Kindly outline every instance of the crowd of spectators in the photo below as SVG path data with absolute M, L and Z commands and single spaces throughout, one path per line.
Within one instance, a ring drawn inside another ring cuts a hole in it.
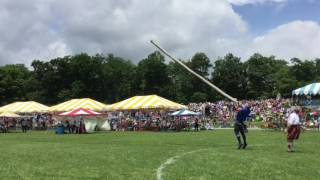
M 166 110 L 144 110 L 132 111 L 108 112 L 105 118 L 109 122 L 111 131 L 139 131 L 143 130 L 160 131 L 187 131 L 212 130 L 215 128 L 231 128 L 234 123 L 235 117 L 239 109 L 245 105 L 251 107 L 251 113 L 248 120 L 248 127 L 255 128 L 269 128 L 284 129 L 286 125 L 286 120 L 290 113 L 290 99 L 268 99 L 266 100 L 257 100 L 233 102 L 227 101 L 196 103 L 192 103 L 188 104 L 188 109 L 195 112 L 199 112 L 200 115 L 192 116 L 171 116 L 172 111 Z M 21 129 L 25 132 L 30 129 L 37 130 L 44 130 L 58 126 L 50 114 L 42 114 L 30 116 L 25 115 L 18 119 L 4 118 L 0 118 L 0 131 L 4 132 L 8 132 L 9 129 Z M 320 119 L 319 112 L 306 109 L 301 109 L 300 114 L 302 125 L 307 128 L 312 127 L 316 127 L 320 128 Z M 81 133 L 85 132 L 84 124 L 82 121 L 72 120 L 66 120 L 63 125 L 70 133 Z
M 238 103 L 231 102 L 221 101 L 214 103 L 207 102 L 205 103 L 190 103 L 188 106 L 189 109 L 197 112 L 201 112 L 207 117 L 214 121 L 214 124 L 220 127 L 232 126 L 235 116 L 237 112 L 241 107 L 245 105 L 250 106 L 251 112 L 250 117 L 248 120 L 249 127 L 272 128 L 284 128 L 286 125 L 286 121 L 290 113 L 291 109 L 290 99 L 268 99 L 264 100 L 239 101 Z M 307 108 L 301 108 L 299 116 L 300 115 L 302 126 L 307 128 L 314 127 L 318 127 L 319 129 L 320 117 L 318 114 L 320 109 L 314 110 Z
M 215 128 L 227 128 L 233 126 L 235 117 L 239 109 L 245 105 L 250 106 L 251 112 L 248 122 L 248 127 L 255 128 L 265 128 L 284 129 L 286 126 L 286 120 L 290 113 L 290 99 L 267 99 L 265 100 L 257 100 L 233 102 L 227 101 L 219 101 L 214 103 L 210 102 L 200 103 L 191 103 L 188 105 L 188 109 L 195 112 L 200 112 L 201 116 L 180 116 L 176 117 L 170 116 L 168 111 L 147 111 L 125 112 L 115 112 L 110 114 L 111 129 L 116 131 L 135 130 L 149 130 L 168 131 L 172 130 L 176 131 L 187 130 L 195 130 L 199 129 L 204 130 L 211 130 Z M 304 127 L 308 128 L 311 127 L 319 127 L 319 117 L 317 112 L 314 112 L 308 109 L 302 109 L 300 115 Z
M 21 117 L 17 118 L 0 118 L 0 132 L 1 132 L 5 133 L 10 131 L 8 130 L 14 130 L 21 129 L 23 133 L 28 131 L 26 130 L 46 130 L 50 128 L 54 127 L 54 122 L 51 115 L 49 114 L 37 114 L 33 115 L 27 114 L 22 114 Z
M 210 117 L 210 119 L 214 121 L 214 124 L 220 127 L 224 127 L 231 126 L 234 120 L 234 118 L 237 112 L 242 106 L 246 105 L 250 106 L 251 112 L 249 122 L 249 126 L 262 126 L 267 127 L 282 126 L 284 123 L 286 117 L 288 116 L 290 104 L 288 99 L 278 99 L 280 100 L 272 99 L 265 100 L 240 101 L 237 103 L 225 101 L 221 101 L 214 103 L 207 102 L 205 103 L 190 103 L 188 107 L 189 109 L 197 112 L 199 111 L 203 113 L 206 117 Z M 255 123 L 253 122 L 264 122 L 262 123 Z

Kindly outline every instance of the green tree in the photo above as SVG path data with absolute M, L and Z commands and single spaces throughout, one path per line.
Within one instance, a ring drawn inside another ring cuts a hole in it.
M 92 56 L 84 53 L 52 59 L 49 61 L 34 60 L 31 65 L 33 70 L 30 70 L 23 65 L 8 65 L 0 67 L 0 104 L 6 104 L 15 101 L 34 100 L 45 104 L 52 105 L 73 98 L 77 98 L 90 97 L 106 103 L 112 103 L 134 95 L 143 94 L 157 94 L 177 101 L 183 103 L 218 100 L 224 98 L 196 77 L 187 71 L 178 64 L 171 62 L 166 65 L 164 57 L 157 51 L 150 54 L 147 58 L 142 60 L 136 65 L 129 60 L 114 56 L 110 54 L 106 56 L 99 54 Z M 218 58 L 214 63 L 213 69 L 208 57 L 203 53 L 197 53 L 188 61 L 183 61 L 186 65 L 205 78 L 210 79 L 215 84 L 230 95 L 240 99 L 251 99 L 275 97 L 279 93 L 287 97 L 291 96 L 291 91 L 296 88 L 320 80 L 320 59 L 308 60 L 303 61 L 297 58 L 292 58 L 290 64 L 286 61 L 277 59 L 273 56 L 267 57 L 257 54 L 252 55 L 247 62 L 241 62 L 239 57 L 229 54 L 222 58 Z
M 170 90 L 169 88 L 168 93 L 171 97 L 170 98 L 177 101 L 178 102 L 183 103 L 187 103 L 191 101 L 191 97 L 193 94 L 193 86 L 191 82 L 192 80 L 192 75 L 182 67 L 178 64 L 174 62 L 170 62 L 168 65 L 168 75 L 170 79 Z M 184 63 L 186 62 L 181 61 Z
M 248 93 L 248 98 L 256 99 L 259 98 L 267 98 L 276 97 L 278 91 L 276 88 L 276 77 L 277 77 L 276 73 L 280 70 L 287 65 L 287 62 L 282 60 L 276 60 L 274 56 L 266 57 L 263 56 L 259 54 L 254 54 L 254 55 L 250 57 L 248 61 L 244 64 L 246 64 L 246 72 L 248 80 L 248 87 L 247 85 Z
M 320 80 L 320 58 L 316 58 L 315 61 L 316 74 L 317 74 L 316 80 L 319 82 Z
M 291 61 L 292 65 L 293 64 L 290 69 L 291 76 L 296 80 L 296 87 L 299 87 L 313 82 L 317 80 L 317 67 L 315 61 L 313 61 L 307 60 L 303 61 L 297 58 L 292 58 Z
M 212 65 L 210 61 L 210 60 L 205 53 L 196 53 L 191 59 L 191 61 L 187 62 L 186 65 L 188 66 L 197 73 L 203 77 L 209 80 L 209 73 L 211 70 Z M 192 74 L 190 80 L 192 87 L 193 88 L 188 90 L 192 92 L 190 99 L 189 97 L 189 100 L 194 100 L 196 99 L 191 97 L 194 97 L 200 97 L 200 93 L 202 94 L 201 97 L 206 99 L 203 100 L 208 102 L 209 98 L 209 94 L 212 92 L 210 87 L 201 80 L 193 75 Z
M 192 57 L 191 61 L 190 65 L 189 63 L 190 68 L 200 75 L 207 78 L 209 75 L 209 71 L 212 66 L 210 60 L 205 53 L 197 53 Z
M 71 98 L 82 98 L 87 97 L 98 98 L 101 91 L 101 87 L 102 71 L 101 67 L 102 61 L 101 59 L 96 59 L 84 53 L 73 56 L 65 56 L 67 57 L 53 59 L 48 62 L 36 61 L 32 62 L 33 71 L 35 79 L 40 82 L 39 87 L 39 93 L 37 94 L 42 94 L 44 99 L 42 100 L 47 104 L 55 104 L 59 102 L 67 100 Z
M 30 79 L 31 81 L 32 76 L 31 72 L 23 65 L 22 64 L 18 64 L 16 65 L 7 65 L 0 68 L 0 94 L 1 102 L 0 102 L 2 105 L 10 103 L 14 101 L 20 101 L 27 100 L 26 93 L 26 91 L 31 89 L 28 89 L 29 84 L 28 83 Z
M 245 65 L 241 62 L 239 57 L 235 57 L 232 53 L 226 55 L 226 56 L 215 61 L 213 70 L 212 75 L 212 80 L 214 83 L 216 85 L 230 95 L 238 99 L 246 99 L 247 84 L 246 71 Z
M 202 102 L 206 102 L 208 99 L 208 95 L 206 93 L 200 92 L 195 92 L 191 97 L 191 102 L 195 102 L 197 103 Z
M 279 71 L 275 73 L 273 77 L 275 82 L 275 91 L 273 94 L 279 93 L 284 97 L 290 97 L 291 93 L 291 91 L 295 88 L 296 82 L 297 81 L 293 78 L 292 77 L 290 73 L 290 67 L 288 66 L 283 66 Z
M 131 96 L 135 95 L 134 82 L 136 75 L 136 69 L 135 65 L 130 62 L 132 61 L 126 60 L 125 60 L 119 57 L 115 57 L 111 54 L 109 54 L 105 59 L 102 67 L 103 71 L 103 78 L 102 80 L 103 92 L 100 93 L 106 98 L 107 102 L 116 102 L 122 100 Z
M 138 94 L 158 94 L 166 97 L 166 91 L 164 91 L 168 88 L 169 82 L 169 78 L 167 69 L 167 65 L 165 64 L 165 60 L 163 55 L 159 54 L 161 53 L 157 51 L 148 56 L 148 58 L 144 59 L 138 63 L 137 70 L 136 68 L 137 75 L 135 81 L 136 79 L 136 84 L 138 85 L 137 90 L 138 88 Z

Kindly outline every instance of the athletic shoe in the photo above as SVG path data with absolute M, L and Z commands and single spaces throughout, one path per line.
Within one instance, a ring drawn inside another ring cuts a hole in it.
M 243 146 L 243 144 L 239 144 L 238 147 L 238 149 L 241 149 Z

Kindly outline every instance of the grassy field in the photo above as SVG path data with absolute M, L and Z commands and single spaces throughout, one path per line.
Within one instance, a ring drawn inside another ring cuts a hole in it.
M 139 132 L 113 132 L 82 135 L 56 135 L 51 132 L 37 132 L 0 134 L 0 179 L 67 179 L 81 179 L 85 180 L 96 179 L 113 179 L 117 180 L 124 179 L 157 179 L 157 169 L 163 179 L 277 179 L 281 180 L 288 179 L 320 179 L 320 133 L 312 132 L 303 133 L 300 140 L 296 144 L 296 153 L 286 153 L 285 135 L 279 132 L 252 130 L 248 133 L 249 145 L 247 150 L 237 150 L 235 140 L 231 130 L 217 130 L 209 132 L 167 133 Z

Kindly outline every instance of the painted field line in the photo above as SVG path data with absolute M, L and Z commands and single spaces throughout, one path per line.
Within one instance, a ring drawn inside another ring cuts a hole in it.
M 168 159 L 157 168 L 156 174 L 157 180 L 163 180 L 162 175 L 163 177 L 163 170 L 169 165 L 173 164 L 178 160 L 183 157 L 187 155 L 199 152 L 211 149 L 213 148 L 206 148 L 204 149 L 200 149 L 192 151 L 187 152 L 171 157 Z M 249 145 L 249 149 L 251 147 L 262 147 L 266 145 L 264 144 L 255 144 L 253 145 Z
M 156 174 L 157 178 L 157 180 L 163 180 L 162 176 L 163 174 L 163 169 L 164 169 L 169 165 L 173 164 L 174 163 L 179 159 L 184 156 L 195 153 L 206 150 L 209 150 L 207 149 L 199 149 L 197 150 L 191 151 L 178 155 L 172 157 L 168 159 L 158 167 Z

